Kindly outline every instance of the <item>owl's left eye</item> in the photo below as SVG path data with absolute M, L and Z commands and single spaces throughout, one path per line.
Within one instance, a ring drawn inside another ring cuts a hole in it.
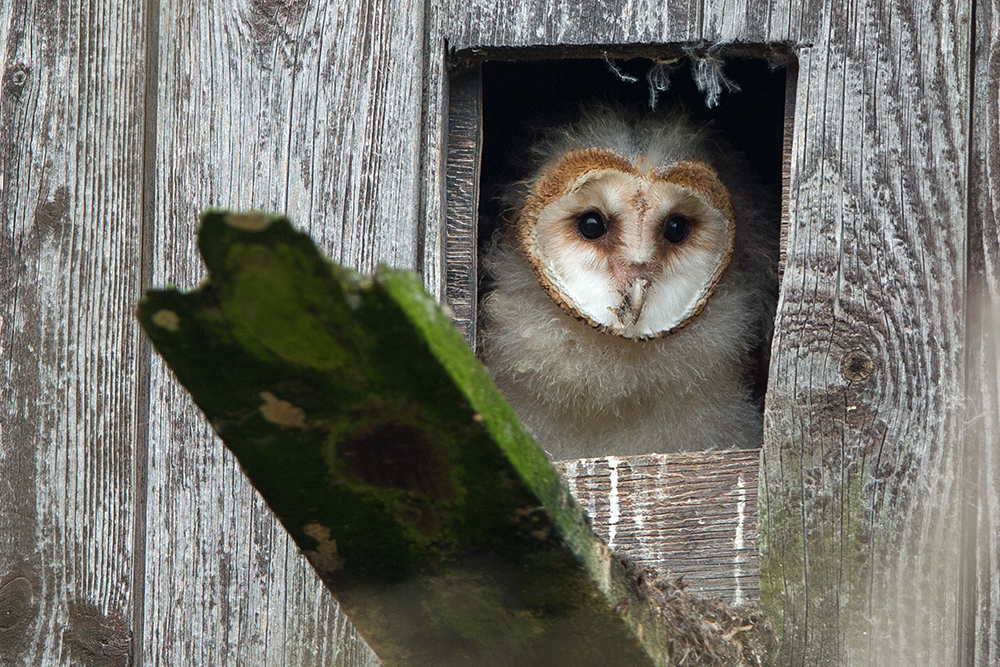
M 596 211 L 589 211 L 582 214 L 578 217 L 576 222 L 578 231 L 586 239 L 591 240 L 595 240 L 603 236 L 606 232 L 606 225 L 605 220 L 602 214 Z
M 665 222 L 663 234 L 665 239 L 671 243 L 678 244 L 686 240 L 691 230 L 691 224 L 689 219 L 683 216 L 676 215 L 671 217 Z

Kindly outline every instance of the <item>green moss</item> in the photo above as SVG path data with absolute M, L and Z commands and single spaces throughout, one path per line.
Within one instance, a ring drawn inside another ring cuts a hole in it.
M 869 628 L 867 610 L 871 572 L 869 535 L 871 531 L 863 468 L 843 471 L 843 475 L 835 479 L 821 476 L 834 467 L 823 463 L 821 451 L 815 460 L 804 453 L 800 442 L 794 439 L 786 442 L 777 455 L 781 459 L 763 467 L 764 483 L 759 503 L 761 551 L 761 603 L 764 611 L 778 629 L 782 644 L 774 664 L 840 665 L 858 646 L 850 646 L 854 642 L 865 642 Z M 781 489 L 781 493 L 768 492 L 771 487 Z
M 593 539 L 585 518 L 585 514 L 569 493 L 556 471 L 496 387 L 487 371 L 438 307 L 435 301 L 421 289 L 418 278 L 412 273 L 383 270 L 377 276 L 377 280 L 405 311 L 442 366 L 451 376 L 493 441 L 497 443 L 518 475 L 543 502 L 563 536 L 577 552 L 592 561 L 592 550 L 588 548 Z
M 237 340 L 249 350 L 265 358 L 266 352 L 273 353 L 282 359 L 321 370 L 342 369 L 348 361 L 348 354 L 336 337 L 332 336 L 315 313 L 324 311 L 343 319 L 344 303 L 323 289 L 323 280 L 310 273 L 302 258 L 286 245 L 269 248 L 257 245 L 239 245 L 232 248 L 227 259 L 227 269 L 235 278 L 221 291 L 221 306 Z
M 637 640 L 611 607 L 626 591 L 625 574 L 589 529 L 582 510 L 493 384 L 489 375 L 412 273 L 381 269 L 374 283 L 324 260 L 307 237 L 292 229 L 285 219 L 244 215 L 234 227 L 220 211 L 205 215 L 198 240 L 210 277 L 196 292 L 152 291 L 140 303 L 138 315 L 148 335 L 329 587 L 352 609 L 352 617 L 381 656 L 396 655 L 407 665 L 507 664 L 507 652 L 516 650 L 518 665 L 650 665 Z

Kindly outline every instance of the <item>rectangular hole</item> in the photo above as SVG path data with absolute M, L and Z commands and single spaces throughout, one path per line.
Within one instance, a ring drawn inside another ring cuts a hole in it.
M 536 130 L 572 117 L 581 105 L 599 99 L 641 108 L 649 103 L 649 89 L 643 77 L 652 62 L 619 54 L 614 66 L 639 80 L 631 84 L 612 72 L 601 52 L 571 54 L 573 59 L 545 59 L 546 54 L 568 54 L 538 51 L 494 54 L 502 57 L 454 70 L 450 78 L 447 175 L 448 235 L 448 294 L 458 325 L 470 343 L 476 342 L 477 255 L 495 232 L 505 212 L 499 198 L 506 183 L 525 177 L 518 158 Z M 596 532 L 639 567 L 648 567 L 668 576 L 682 576 L 692 593 L 737 604 L 759 600 L 759 566 L 757 550 L 756 451 L 680 452 L 664 455 L 558 463 L 578 499 L 589 511 Z M 784 266 L 797 62 L 790 54 L 783 68 L 773 68 L 763 56 L 771 51 L 762 46 L 725 61 L 725 74 L 742 88 L 741 93 L 723 94 L 717 108 L 707 110 L 691 76 L 690 61 L 682 62 L 671 78 L 671 90 L 660 95 L 659 108 L 681 105 L 699 121 L 712 122 L 725 140 L 751 159 L 773 204 L 767 215 L 779 229 L 778 281 Z M 754 392 L 761 404 L 767 384 L 766 344 L 756 374 Z M 664 58 L 683 54 L 678 48 L 658 54 L 645 50 L 641 55 Z M 617 480 L 617 503 L 612 503 L 611 478 Z M 663 486 L 669 484 L 672 492 L 664 498 Z M 522 54 L 526 60 L 510 60 Z
M 578 115 L 581 105 L 603 101 L 648 111 L 651 92 L 647 75 L 656 60 L 625 55 L 610 61 L 600 51 L 585 57 L 539 59 L 545 52 L 528 53 L 533 60 L 512 60 L 517 54 L 504 50 L 498 57 L 453 70 L 449 79 L 448 150 L 446 169 L 447 224 L 446 245 L 447 296 L 457 326 L 471 344 L 476 341 L 478 275 L 477 255 L 501 225 L 504 215 L 502 193 L 506 185 L 527 176 L 522 166 L 524 153 L 541 128 L 550 127 Z M 681 58 L 670 72 L 670 89 L 657 92 L 657 109 L 682 108 L 697 124 L 709 123 L 720 138 L 745 157 L 770 203 L 767 219 L 780 226 L 779 275 L 784 263 L 784 241 L 787 229 L 787 190 L 796 67 L 790 54 L 780 66 L 774 67 L 774 50 L 759 46 L 756 52 L 745 50 L 725 60 L 723 74 L 740 88 L 739 92 L 723 92 L 716 107 L 706 108 L 704 93 L 698 90 L 690 60 Z M 761 407 L 767 383 L 768 342 L 761 341 L 753 384 L 754 399 Z M 682 50 L 665 48 L 662 58 L 682 56 Z M 772 287 L 776 300 L 778 285 Z

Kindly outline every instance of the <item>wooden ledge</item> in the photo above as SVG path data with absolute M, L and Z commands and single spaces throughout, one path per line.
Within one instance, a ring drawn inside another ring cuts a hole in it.
M 691 591 L 705 598 L 721 598 L 731 604 L 759 601 L 758 510 L 758 487 L 759 449 L 709 452 L 687 452 L 561 461 L 555 465 L 565 476 L 571 490 L 590 515 L 595 532 L 614 549 L 639 565 L 671 577 L 682 576 Z

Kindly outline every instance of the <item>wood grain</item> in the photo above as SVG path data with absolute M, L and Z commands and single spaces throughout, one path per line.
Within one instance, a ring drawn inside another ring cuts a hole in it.
M 447 47 L 440 28 L 443 18 L 440 5 L 436 3 L 425 3 L 423 50 L 423 83 L 424 89 L 420 165 L 418 189 L 421 197 L 418 218 L 419 263 L 418 267 L 426 289 L 442 303 L 447 303 L 446 289 L 445 242 L 447 225 L 446 170 L 448 136 L 448 124 Z
M 1000 2 L 978 2 L 976 6 L 975 57 L 971 90 L 970 211 L 968 270 L 969 287 L 967 405 L 968 430 L 964 461 L 965 479 L 973 482 L 964 495 L 962 591 L 964 595 L 960 628 L 963 633 L 958 664 L 962 667 L 986 667 L 1000 663 L 1000 189 L 1000 54 Z
M 354 4 L 317 2 L 161 3 L 156 140 L 156 198 L 152 282 L 193 286 L 202 274 L 192 240 L 198 211 L 209 205 L 284 211 L 313 235 L 331 257 L 368 272 L 377 262 L 414 267 L 418 264 L 418 170 L 421 157 L 421 80 L 423 3 L 389 3 L 373 0 Z M 175 380 L 156 362 L 152 371 L 147 578 L 147 637 L 143 660 L 150 664 L 275 664 L 370 665 L 377 660 L 337 611 L 337 606 Z
M 771 368 L 762 477 L 762 599 L 782 630 L 781 665 L 955 665 L 958 644 L 962 405 L 964 377 L 964 310 L 969 28 L 967 7 L 934 3 L 868 3 L 849 15 L 831 3 L 823 16 L 824 33 L 812 48 L 800 49 L 787 254 Z
M 0 467 L 0 659 L 35 664 L 127 664 L 127 631 L 135 632 L 133 664 L 375 664 L 373 658 L 163 367 L 151 362 L 148 432 L 141 341 L 130 314 L 141 276 L 192 286 L 201 275 L 192 244 L 196 212 L 208 204 L 286 210 L 314 234 L 332 256 L 366 270 L 379 261 L 420 268 L 435 293 L 444 295 L 442 211 L 446 49 L 643 47 L 683 42 L 785 42 L 800 45 L 789 191 L 787 260 L 771 375 L 760 528 L 767 539 L 761 592 L 785 630 L 780 665 L 995 665 L 1000 658 L 1000 452 L 1000 349 L 988 316 L 998 301 L 997 106 L 997 4 L 979 2 L 975 71 L 969 69 L 971 2 L 712 0 L 679 3 L 451 0 L 424 20 L 425 3 L 235 0 L 229 3 L 13 0 L 0 4 L 0 356 L 3 365 Z M 578 464 L 598 509 L 609 471 Z M 971 437 L 960 447 L 967 387 Z M 144 65 L 145 36 L 160 34 L 150 62 Z M 974 305 L 966 310 L 966 261 Z M 152 167 L 143 197 L 143 158 Z
M 447 303 L 452 310 L 454 324 L 470 344 L 475 347 L 477 316 L 478 287 L 477 236 L 480 162 L 482 147 L 481 84 L 481 67 L 476 67 L 459 73 L 452 73 L 449 82 L 447 173 L 446 180 L 447 219 L 445 253 Z
M 495 47 L 570 46 L 614 46 L 638 44 L 659 44 L 673 42 L 695 42 L 700 41 L 703 5 L 697 0 L 686 0 L 664 4 L 646 1 L 618 0 L 584 3 L 562 0 L 551 2 L 536 0 L 513 2 L 502 0 L 449 0 L 444 4 L 442 29 L 450 47 L 457 51 Z
M 136 594 L 132 578 L 134 495 L 132 480 L 135 449 L 141 428 L 137 420 L 140 332 L 130 313 L 140 288 L 137 267 L 140 255 L 142 154 L 144 3 L 97 0 L 81 4 L 34 0 L 14 0 L 0 4 L 0 410 L 0 662 L 5 664 L 90 665 L 128 665 L 131 616 Z
M 615 550 L 639 565 L 670 577 L 682 577 L 690 591 L 709 599 L 721 598 L 732 605 L 758 601 L 759 573 L 757 533 L 757 498 L 759 450 L 709 452 L 691 452 L 563 461 L 558 464 L 577 500 L 586 508 L 597 533 Z
M 778 664 L 953 665 L 963 640 L 958 631 L 962 604 L 977 604 L 980 636 L 995 637 L 996 611 L 983 611 L 996 595 L 996 548 L 991 538 L 979 537 L 979 597 L 962 597 L 960 580 L 961 500 L 965 496 L 961 442 L 964 397 L 966 174 L 971 4 L 869 0 L 849 7 L 826 2 L 708 1 L 701 6 L 672 5 L 667 12 L 649 12 L 637 2 L 602 2 L 583 7 L 537 2 L 511 3 L 483 0 L 450 4 L 443 30 L 450 45 L 463 53 L 518 57 L 502 47 L 522 47 L 524 58 L 544 57 L 539 47 L 599 49 L 610 44 L 633 44 L 636 53 L 673 41 L 795 43 L 800 60 L 788 187 L 787 255 L 768 401 L 768 441 L 765 445 L 761 529 L 767 539 L 761 595 L 781 625 L 785 640 Z M 997 521 L 980 509 L 981 535 Z

